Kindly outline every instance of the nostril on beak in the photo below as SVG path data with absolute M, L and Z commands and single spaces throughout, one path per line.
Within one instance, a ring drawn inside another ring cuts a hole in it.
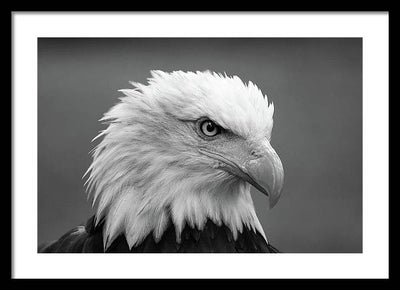
M 250 153 L 251 156 L 256 159 L 261 157 L 261 154 L 257 153 L 259 152 L 255 150 L 252 150 Z

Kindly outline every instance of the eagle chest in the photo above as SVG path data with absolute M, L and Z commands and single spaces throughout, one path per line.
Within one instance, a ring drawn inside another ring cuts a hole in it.
M 260 233 L 256 232 L 245 227 L 235 240 L 230 229 L 224 225 L 216 225 L 209 219 L 202 230 L 186 226 L 181 233 L 181 240 L 179 244 L 176 240 L 176 236 L 175 227 L 171 224 L 164 233 L 160 241 L 156 242 L 151 233 L 146 237 L 143 242 L 129 250 L 129 247 L 124 236 L 120 235 L 110 246 L 106 251 L 110 253 L 126 252 L 139 253 L 275 253 L 279 251 L 267 243 Z

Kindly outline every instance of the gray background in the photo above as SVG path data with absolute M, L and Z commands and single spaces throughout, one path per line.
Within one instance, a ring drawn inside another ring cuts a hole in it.
M 320 252 L 362 252 L 362 40 L 322 38 L 312 39 L 267 39 L 195 39 L 191 38 L 171 39 L 61 39 L 39 38 L 38 43 L 38 82 L 39 86 L 38 103 L 39 110 L 38 119 L 38 169 L 39 177 L 38 200 L 38 242 L 56 239 L 68 230 L 87 219 L 92 213 L 84 191 L 82 176 L 91 162 L 89 151 L 95 146 L 91 141 L 104 126 L 97 121 L 117 100 L 121 94 L 116 90 L 130 87 L 129 80 L 145 82 L 151 69 L 171 70 L 211 70 L 239 76 L 246 82 L 250 80 L 257 84 L 275 105 L 274 127 L 272 137 L 272 144 L 282 159 L 285 171 L 285 184 L 282 198 L 272 210 L 268 210 L 266 197 L 254 190 L 253 196 L 258 216 L 271 243 L 283 252 L 305 253 Z

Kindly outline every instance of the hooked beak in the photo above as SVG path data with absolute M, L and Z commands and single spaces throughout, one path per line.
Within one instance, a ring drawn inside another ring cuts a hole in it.
M 262 193 L 269 197 L 269 204 L 270 208 L 273 208 L 279 200 L 283 186 L 284 176 L 283 166 L 279 157 L 268 141 L 266 141 L 261 151 L 256 158 L 250 158 L 245 161 L 239 161 L 238 158 L 223 155 L 213 152 L 201 150 L 203 153 L 217 159 L 222 162 L 221 168 L 247 182 L 253 186 Z
M 244 179 L 265 195 L 269 196 L 269 202 L 270 208 L 273 208 L 279 200 L 283 186 L 284 176 L 283 166 L 279 157 L 275 151 L 269 143 L 265 148 L 266 149 L 262 156 L 256 159 L 252 159 L 246 162 L 243 166 L 242 170 L 244 173 Z

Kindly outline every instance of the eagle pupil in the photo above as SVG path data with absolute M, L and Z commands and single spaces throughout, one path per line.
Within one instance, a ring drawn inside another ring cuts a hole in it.
M 208 132 L 213 132 L 215 128 L 215 126 L 212 122 L 208 122 L 207 127 L 206 128 Z

